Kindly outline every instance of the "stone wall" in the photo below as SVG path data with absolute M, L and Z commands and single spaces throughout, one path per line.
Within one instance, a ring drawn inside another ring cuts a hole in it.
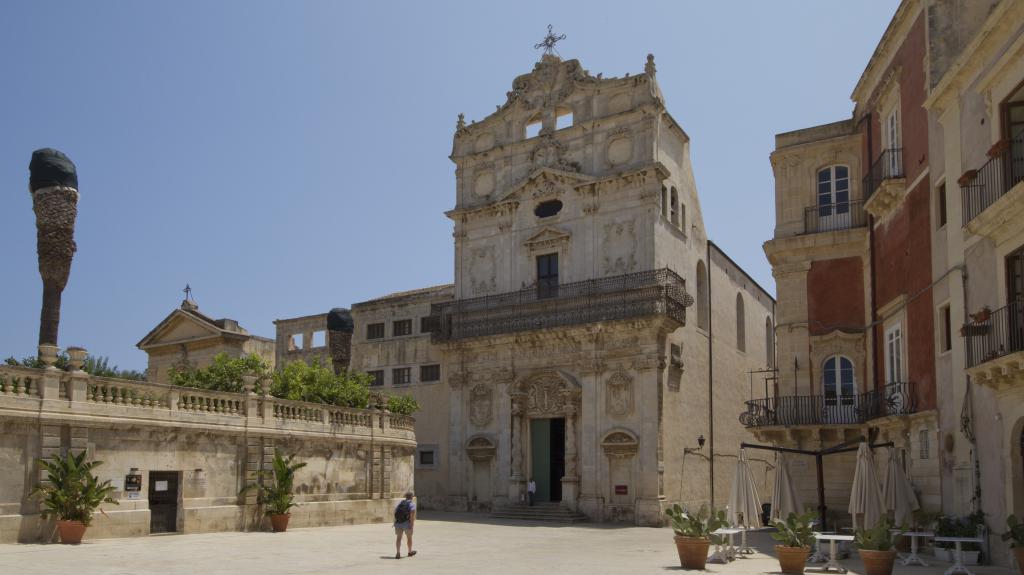
M 103 461 L 96 471 L 101 480 L 114 480 L 120 505 L 105 505 L 87 535 L 96 538 L 144 535 L 150 533 L 149 476 L 154 471 L 175 472 L 179 484 L 177 531 L 186 533 L 267 528 L 254 496 L 239 497 L 240 489 L 256 480 L 257 470 L 268 469 L 276 448 L 307 463 L 296 475 L 296 498 L 300 505 L 292 513 L 291 525 L 296 527 L 389 521 L 394 500 L 413 487 L 412 464 L 415 441 L 412 418 L 374 410 L 360 410 L 281 400 L 257 392 L 253 381 L 247 393 L 221 393 L 150 383 L 93 377 L 80 371 L 64 372 L 54 368 L 36 369 L 0 366 L 0 543 L 50 540 L 54 523 L 40 519 L 38 501 L 28 495 L 40 477 L 35 461 L 60 453 L 87 450 L 90 459 Z M 137 500 L 123 490 L 124 477 L 134 467 L 142 473 L 143 487 Z

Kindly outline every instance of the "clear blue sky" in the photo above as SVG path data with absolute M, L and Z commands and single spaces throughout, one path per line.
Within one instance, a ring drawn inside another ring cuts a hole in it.
M 0 356 L 34 354 L 41 296 L 27 168 L 32 149 L 56 146 L 78 165 L 81 191 L 76 237 L 79 246 L 63 301 L 60 346 L 81 345 L 125 368 L 144 368 L 147 360 L 133 345 L 180 302 L 187 281 L 204 313 L 236 319 L 253 333 L 273 337 L 273 319 L 316 313 L 394 291 L 450 282 L 453 272 L 451 225 L 442 212 L 454 205 L 454 165 L 448 160 L 457 113 L 479 120 L 502 104 L 515 76 L 530 71 L 539 54 L 533 47 L 550 23 L 569 37 L 558 46 L 563 58 L 578 58 L 589 71 L 612 76 L 641 73 L 647 52 L 655 53 L 659 81 L 671 112 L 692 137 L 692 158 L 706 224 L 712 238 L 765 287 L 775 287 L 761 244 L 774 232 L 773 181 L 769 160 L 774 134 L 847 118 L 853 109 L 848 96 L 897 6 L 898 1 L 710 2 L 261 2 L 248 1 L 154 2 L 8 1 L 0 9 L 0 244 L 3 256 Z

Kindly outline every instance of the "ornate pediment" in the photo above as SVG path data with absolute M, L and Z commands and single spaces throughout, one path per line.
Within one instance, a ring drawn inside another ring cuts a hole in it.
M 195 315 L 179 309 L 174 311 L 170 314 L 137 344 L 140 349 L 144 349 L 166 345 L 172 345 L 204 339 L 219 337 L 226 333 L 220 327 Z
M 528 250 L 535 251 L 557 249 L 566 245 L 570 241 L 571 233 L 548 227 L 543 229 L 526 240 L 523 244 Z
M 602 449 L 607 456 L 612 457 L 627 457 L 635 455 L 638 450 L 638 441 L 635 435 L 631 432 L 624 430 L 614 430 L 606 435 L 601 442 Z
M 559 169 L 557 167 L 541 166 L 522 181 L 512 186 L 500 201 L 504 202 L 514 199 L 541 199 L 554 198 L 573 190 L 576 186 L 592 182 L 593 178 L 581 174 Z

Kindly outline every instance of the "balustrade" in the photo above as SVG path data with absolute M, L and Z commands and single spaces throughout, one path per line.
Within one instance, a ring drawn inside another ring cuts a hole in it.
M 36 370 L 29 368 L 22 368 L 11 366 L 0 366 L 0 395 L 11 396 L 39 397 L 40 393 L 41 379 L 42 370 Z
M 882 417 L 908 415 L 916 413 L 916 398 L 912 382 L 896 382 L 888 384 L 880 390 L 872 390 L 864 393 L 848 395 L 777 396 L 746 401 L 747 410 L 740 415 L 740 422 L 747 428 L 778 426 L 860 424 Z

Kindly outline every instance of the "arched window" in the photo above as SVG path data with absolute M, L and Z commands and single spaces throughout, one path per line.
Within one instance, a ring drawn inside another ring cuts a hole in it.
M 700 329 L 707 330 L 709 325 L 708 292 L 708 283 L 707 270 L 704 262 L 699 260 L 697 264 L 696 273 L 696 290 L 697 324 Z
M 766 357 L 766 364 L 769 369 L 773 369 L 775 366 L 775 340 L 773 320 L 770 316 L 765 319 Z
M 847 411 L 855 405 L 855 387 L 853 365 L 852 361 L 844 355 L 834 355 L 825 359 L 822 368 L 822 391 L 826 412 Z
M 736 302 L 736 346 L 739 351 L 745 351 L 745 308 L 743 298 L 741 293 L 737 293 Z
M 679 204 L 678 199 L 678 194 L 676 188 L 672 187 L 670 195 L 670 220 L 673 225 L 677 226 L 679 225 L 678 214 L 678 208 Z
M 839 229 L 847 229 L 850 225 L 850 189 L 849 170 L 847 166 L 836 165 L 824 168 L 818 171 L 817 180 L 818 231 L 827 231 Z

